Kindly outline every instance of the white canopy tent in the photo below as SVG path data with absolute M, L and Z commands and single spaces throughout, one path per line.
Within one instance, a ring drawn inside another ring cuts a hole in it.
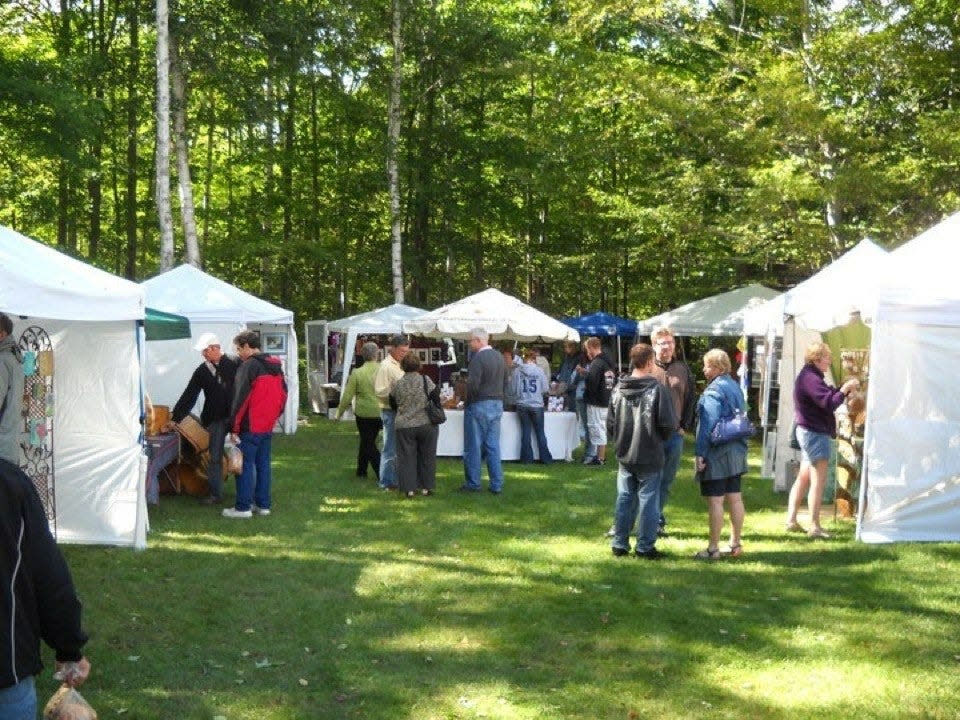
M 775 477 L 775 489 L 787 489 L 795 474 L 794 463 L 799 461 L 799 453 L 789 447 L 789 437 L 794 416 L 793 393 L 794 380 L 804 364 L 803 355 L 808 344 L 821 338 L 821 333 L 847 324 L 860 313 L 871 312 L 876 300 L 879 283 L 887 269 L 888 253 L 869 239 L 864 239 L 845 254 L 790 290 L 745 313 L 745 332 L 749 335 L 761 335 L 766 337 L 765 349 L 773 348 L 775 337 L 783 336 L 783 346 L 779 357 L 768 351 L 763 359 L 765 367 L 761 384 L 761 421 L 764 426 L 764 475 Z M 778 392 L 776 431 L 770 432 L 767 417 L 772 392 Z M 775 376 L 779 389 L 772 387 Z
M 861 485 L 857 537 L 867 543 L 903 541 L 960 541 L 960 387 L 954 375 L 960 353 L 960 287 L 956 274 L 956 261 L 960 256 L 960 213 L 956 213 L 889 254 L 889 272 L 879 294 L 873 325 L 865 445 L 866 461 Z
M 864 239 L 839 258 L 793 288 L 756 307 L 748 309 L 744 314 L 745 334 L 754 336 L 783 335 L 784 317 L 792 317 L 800 328 L 821 332 L 846 324 L 854 313 L 870 314 L 875 304 L 879 287 L 885 274 L 888 253 L 869 239 Z
M 750 309 L 756 307 L 778 295 L 777 291 L 758 284 L 752 284 L 737 289 L 692 302 L 674 309 L 640 321 L 638 327 L 638 335 L 648 335 L 658 326 L 669 326 L 675 335 L 688 336 L 739 336 L 744 334 L 744 314 Z
M 154 403 L 173 406 L 183 391 L 193 371 L 202 359 L 193 346 L 200 335 L 209 331 L 217 334 L 226 352 L 230 352 L 230 343 L 238 332 L 247 329 L 260 331 L 264 352 L 279 356 L 283 362 L 288 384 L 288 397 L 283 419 L 283 431 L 290 434 L 296 432 L 299 401 L 299 386 L 297 370 L 298 352 L 293 313 L 247 293 L 188 264 L 185 264 L 143 282 L 147 304 L 152 308 L 189 318 L 192 335 L 191 339 L 150 342 L 146 347 L 145 370 L 146 389 Z
M 536 341 L 550 342 L 567 340 L 579 341 L 579 333 L 574 329 L 513 297 L 493 288 L 491 288 L 446 305 L 402 324 L 404 332 L 428 337 L 466 339 L 473 328 L 482 328 L 497 340 Z
M 5 227 L 0 227 L 0 309 L 14 319 L 14 336 L 27 353 L 52 348 L 53 365 L 27 379 L 31 395 L 22 443 L 26 448 L 23 464 L 29 475 L 45 475 L 52 468 L 52 491 L 46 499 L 58 542 L 144 547 L 147 521 L 144 487 L 146 460 L 141 448 L 141 362 L 142 332 L 137 328 L 145 313 L 143 288 L 69 257 Z
M 306 342 L 308 343 L 308 380 L 311 400 L 316 408 L 325 403 L 318 403 L 314 395 L 320 393 L 320 386 L 328 381 L 326 366 L 326 355 L 329 333 L 334 332 L 346 334 L 346 340 L 340 345 L 343 356 L 343 371 L 340 383 L 340 393 L 344 392 L 349 373 L 351 356 L 358 337 L 368 335 L 387 335 L 401 332 L 403 321 L 423 316 L 427 310 L 399 303 L 395 303 L 384 307 L 332 321 L 316 320 L 305 323 Z

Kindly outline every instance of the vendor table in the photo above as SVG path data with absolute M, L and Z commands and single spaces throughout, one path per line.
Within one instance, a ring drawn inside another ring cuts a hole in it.
M 545 412 L 545 432 L 551 454 L 554 460 L 572 460 L 572 451 L 579 446 L 579 440 L 576 414 L 572 412 Z M 438 456 L 463 457 L 463 410 L 445 410 L 447 421 L 439 426 L 439 433 L 437 451 Z M 501 422 L 501 460 L 518 460 L 520 456 L 520 424 L 516 412 L 504 412 Z M 535 457 L 540 457 L 535 439 L 531 437 L 531 443 Z
M 176 432 L 169 432 L 146 437 L 146 450 L 148 457 L 145 494 L 147 502 L 151 504 L 157 504 L 159 500 L 159 475 L 169 465 L 177 461 L 180 456 L 180 435 Z

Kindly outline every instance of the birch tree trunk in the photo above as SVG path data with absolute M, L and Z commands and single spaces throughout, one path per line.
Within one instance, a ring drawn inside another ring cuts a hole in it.
M 172 214 L 170 196 L 170 110 L 168 0 L 157 0 L 156 5 L 157 31 L 157 138 L 156 161 L 156 200 L 160 231 L 160 272 L 171 269 L 174 264 L 174 247 Z
M 125 278 L 133 280 L 136 274 L 137 243 L 137 190 L 138 180 L 137 167 L 138 163 L 137 140 L 139 97 L 137 84 L 139 73 L 139 0 L 130 0 L 128 11 L 129 15 L 129 44 L 127 74 L 126 80 L 128 93 L 126 110 L 127 126 L 126 171 L 126 194 L 124 206 L 125 232 L 126 237 Z
M 402 38 L 401 33 L 402 23 L 401 0 L 393 0 L 392 37 L 394 56 L 389 101 L 388 120 L 387 167 L 390 201 L 391 225 L 391 262 L 394 299 L 395 303 L 404 303 L 404 289 L 402 267 L 402 221 L 400 211 L 400 195 L 398 161 L 400 134 L 400 118 L 402 83 Z
M 171 34 L 170 39 L 170 73 L 174 118 L 174 132 L 180 205 L 183 222 L 185 257 L 185 262 L 199 268 L 201 263 L 197 234 L 193 193 L 189 162 L 189 146 L 186 128 L 186 83 L 176 34 Z

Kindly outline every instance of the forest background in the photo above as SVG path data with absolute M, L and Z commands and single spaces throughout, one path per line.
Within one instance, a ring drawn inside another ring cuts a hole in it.
M 604 309 L 634 318 L 750 282 L 786 288 L 867 236 L 891 248 L 960 207 L 960 12 L 955 0 L 737 0 L 392 0 L 174 0 L 169 7 L 175 141 L 188 163 L 202 266 L 210 272 L 296 312 L 300 320 L 336 317 L 392 303 L 387 121 L 395 57 L 400 71 L 399 212 L 406 303 L 431 308 L 489 286 L 496 286 L 558 316 Z M 0 222 L 118 275 L 141 281 L 160 270 L 156 177 L 156 7 L 148 0 L 18 0 L 0 5 Z M 399 17 L 403 54 L 395 56 L 391 31 Z M 183 223 L 176 220 L 177 262 L 182 261 Z

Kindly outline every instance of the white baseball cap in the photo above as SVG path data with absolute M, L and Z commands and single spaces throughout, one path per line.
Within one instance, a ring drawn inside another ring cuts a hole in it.
M 221 344 L 217 335 L 209 332 L 201 335 L 198 339 L 194 347 L 195 350 L 202 351 L 213 345 L 219 346 Z

